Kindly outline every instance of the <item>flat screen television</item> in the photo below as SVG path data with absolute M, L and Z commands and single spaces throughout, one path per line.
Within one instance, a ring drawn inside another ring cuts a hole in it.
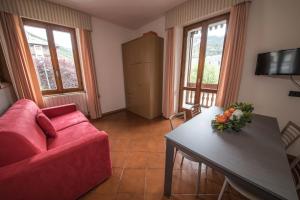
M 256 70 L 255 74 L 258 75 L 300 75 L 300 48 L 295 49 L 281 50 L 280 51 L 264 53 L 258 54 L 257 61 Z

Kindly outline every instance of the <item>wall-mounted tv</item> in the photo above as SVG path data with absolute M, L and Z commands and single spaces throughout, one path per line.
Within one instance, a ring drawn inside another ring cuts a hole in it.
M 257 61 L 256 70 L 255 74 L 258 75 L 300 75 L 300 48 L 295 49 L 281 50 L 280 51 L 264 53 L 258 54 Z

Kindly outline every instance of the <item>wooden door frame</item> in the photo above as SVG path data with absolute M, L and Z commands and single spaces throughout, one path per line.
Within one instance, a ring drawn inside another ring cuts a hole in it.
M 184 87 L 185 67 L 186 59 L 187 41 L 188 31 L 192 30 L 193 29 L 201 27 L 201 38 L 199 55 L 198 68 L 196 84 L 196 88 L 190 88 L 189 87 L 190 91 L 195 91 L 195 100 L 193 101 L 198 102 L 200 99 L 201 89 L 201 85 L 204 67 L 205 61 L 206 46 L 207 40 L 207 32 L 209 24 L 211 24 L 219 21 L 226 20 L 227 22 L 227 26 L 224 39 L 223 50 L 222 54 L 224 53 L 224 49 L 226 41 L 228 26 L 228 24 L 230 13 L 226 13 L 221 15 L 198 22 L 184 27 L 183 30 L 182 50 L 182 54 L 180 76 L 179 98 L 178 105 L 178 111 L 182 111 L 186 109 L 182 108 L 183 92 L 187 87 Z M 200 88 L 200 92 L 196 90 Z M 223 59 L 223 54 L 222 56 L 222 61 Z

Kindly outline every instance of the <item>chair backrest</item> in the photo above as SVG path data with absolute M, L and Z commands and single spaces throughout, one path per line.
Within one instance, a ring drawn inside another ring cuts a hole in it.
M 169 117 L 170 127 L 171 125 L 171 130 L 175 129 L 176 125 L 175 126 L 175 121 L 179 119 L 179 118 L 183 119 L 183 122 L 187 121 L 186 120 L 186 112 L 180 112 L 175 114 L 174 114 Z
M 281 135 L 281 139 L 285 147 L 285 149 L 288 149 L 298 138 L 299 140 L 300 134 L 300 127 L 298 126 L 294 123 L 290 121 L 289 121 L 283 130 L 282 129 Z
M 187 120 L 191 119 L 192 118 L 200 113 L 201 113 L 201 106 L 200 104 L 197 104 L 193 105 L 190 109 L 186 110 L 186 116 Z
M 184 122 L 191 119 L 192 118 L 200 113 L 201 113 L 201 106 L 200 104 L 196 104 L 191 107 L 191 108 L 186 110 L 182 112 L 180 112 L 169 117 L 169 119 L 172 131 L 175 127 L 175 123 L 176 119 L 181 118 L 185 119 L 184 120 Z
M 292 162 L 291 167 L 291 169 L 294 180 L 296 187 L 297 191 L 300 190 L 300 156 L 299 156 Z

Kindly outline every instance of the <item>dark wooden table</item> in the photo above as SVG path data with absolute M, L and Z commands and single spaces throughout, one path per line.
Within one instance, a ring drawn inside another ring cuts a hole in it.
M 166 157 L 165 172 L 164 193 L 166 197 L 171 197 L 172 180 L 174 148 L 175 147 L 199 160 L 214 169 L 219 171 L 231 179 L 237 182 L 261 198 L 270 200 L 275 199 L 297 200 L 298 198 L 289 165 L 283 145 L 281 144 L 279 127 L 276 118 L 269 117 L 261 115 L 253 115 L 252 123 L 247 124 L 241 132 L 227 132 L 219 133 L 214 131 L 211 126 L 211 121 L 216 115 L 224 111 L 220 108 L 216 107 L 211 107 L 166 135 Z

